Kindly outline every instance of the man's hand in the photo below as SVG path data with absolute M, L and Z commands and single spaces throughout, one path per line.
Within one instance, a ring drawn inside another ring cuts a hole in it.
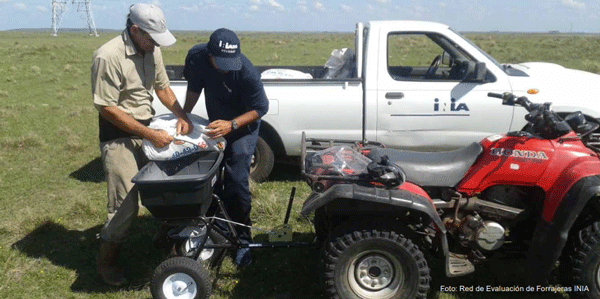
M 231 132 L 231 125 L 232 127 L 231 121 L 221 120 L 218 120 L 211 122 L 206 128 L 211 130 L 205 133 L 208 137 L 212 138 L 216 138 L 223 137 Z
M 152 130 L 152 132 L 149 137 L 148 139 L 155 147 L 160 148 L 164 147 L 170 144 L 174 139 L 173 137 L 169 135 L 166 131 L 162 130 Z
M 193 126 L 191 122 L 177 100 L 171 88 L 168 86 L 164 89 L 159 89 L 155 90 L 156 93 L 159 99 L 163 104 L 166 107 L 177 116 L 179 117 L 177 124 L 176 131 L 176 135 L 183 134 L 190 134 L 193 130 Z
M 176 125 L 176 135 L 182 134 L 185 135 L 192 133 L 194 127 L 191 121 L 188 119 L 179 118 Z

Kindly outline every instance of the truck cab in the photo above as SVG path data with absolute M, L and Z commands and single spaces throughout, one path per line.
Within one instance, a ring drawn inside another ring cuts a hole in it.
M 508 131 L 512 124 L 514 107 L 502 106 L 499 100 L 487 97 L 487 92 L 499 92 L 512 91 L 508 77 L 499 64 L 492 60 L 474 45 L 463 38 L 447 26 L 435 23 L 407 21 L 379 21 L 370 23 L 366 30 L 365 57 L 365 68 L 364 72 L 366 95 L 370 109 L 376 111 L 376 115 L 368 113 L 367 122 L 369 128 L 375 130 L 376 141 L 392 147 L 420 150 L 440 150 L 460 147 L 495 133 Z

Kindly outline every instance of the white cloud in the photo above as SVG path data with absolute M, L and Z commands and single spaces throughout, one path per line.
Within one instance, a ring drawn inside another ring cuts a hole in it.
M 196 12 L 200 11 L 200 7 L 196 5 L 192 5 L 194 6 L 180 6 L 179 9 L 189 12 Z
M 321 2 L 315 1 L 314 4 L 314 8 L 319 11 L 323 11 L 325 10 L 324 6 Z
M 249 8 L 250 11 L 257 11 L 259 10 L 259 6 L 257 5 L 251 5 Z
M 36 10 L 43 12 L 47 12 L 48 10 L 48 8 L 44 6 L 40 5 L 36 7 Z
M 274 0 L 267 0 L 267 3 L 272 7 L 279 10 L 284 10 L 284 9 L 283 5 L 282 5 L 276 1 Z
M 27 6 L 23 3 L 20 2 L 18 3 L 13 4 L 13 8 L 14 7 L 21 10 L 26 10 L 27 8 Z
M 154 0 L 149 4 L 152 4 L 156 6 L 162 7 L 162 3 L 158 0 Z
M 0 0 L 0 3 L 6 3 L 10 1 L 11 0 Z
M 373 1 L 381 4 L 385 4 L 390 2 L 390 0 L 373 0 Z
M 340 4 L 340 7 L 343 12 L 348 13 L 352 11 L 354 9 L 351 6 L 343 4 Z
M 215 3 L 214 1 L 205 1 L 202 5 L 201 9 L 209 9 L 207 10 L 216 9 L 221 9 L 223 8 L 223 4 L 219 3 Z
M 569 7 L 582 10 L 586 8 L 586 7 L 585 3 L 579 2 L 575 0 L 561 0 L 562 4 Z
M 427 14 L 429 13 L 429 9 L 423 6 L 422 6 L 417 5 L 411 8 L 410 7 L 411 13 L 412 15 L 418 18 L 422 18 Z
M 253 6 L 260 4 L 261 1 L 259 0 L 250 0 L 250 3 L 254 5 Z
M 303 13 L 307 13 L 308 12 L 308 8 L 307 3 L 305 0 L 299 0 L 301 1 L 297 1 L 296 6 L 298 10 Z
M 480 3 L 473 3 L 472 1 L 466 0 L 467 1 L 463 1 L 464 5 L 461 9 L 464 13 L 465 15 L 469 15 L 472 20 L 475 21 L 481 21 L 485 20 L 488 15 L 487 11 L 485 6 L 481 5 L 478 4 Z

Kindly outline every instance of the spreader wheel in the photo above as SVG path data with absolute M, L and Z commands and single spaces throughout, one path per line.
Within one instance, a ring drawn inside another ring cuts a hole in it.
M 211 281 L 209 272 L 198 261 L 185 257 L 175 257 L 167 260 L 160 264 L 155 271 L 151 283 L 151 293 L 154 299 L 208 299 L 211 294 Z
M 209 249 L 203 249 L 197 259 L 212 268 L 216 267 L 221 261 L 222 257 L 226 250 L 227 249 L 221 248 L 213 248 Z M 177 251 L 178 255 L 188 257 L 192 257 L 197 249 L 201 238 L 190 238 L 178 244 Z M 227 239 L 218 233 L 213 230 L 210 233 L 206 243 L 208 245 L 225 245 L 229 243 Z

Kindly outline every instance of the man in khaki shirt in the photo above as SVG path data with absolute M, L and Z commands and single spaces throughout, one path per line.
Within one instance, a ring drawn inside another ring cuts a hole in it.
M 97 272 L 105 283 L 116 286 L 127 283 L 122 271 L 117 265 L 120 246 L 125 240 L 127 231 L 138 214 L 138 192 L 131 179 L 147 161 L 141 149 L 142 138 L 149 140 L 157 147 L 167 146 L 173 139 L 166 131 L 149 129 L 147 126 L 154 114 L 152 104 L 154 91 L 162 103 L 181 119 L 178 122 L 177 133 L 187 134 L 192 130 L 193 126 L 177 101 L 171 89 L 162 58 L 160 46 L 170 46 L 176 41 L 173 35 L 168 31 L 162 11 L 156 6 L 148 4 L 136 4 L 131 6 L 126 28 L 121 35 L 111 40 L 98 49 L 93 56 L 91 72 L 92 93 L 95 107 L 99 112 L 99 130 L 100 148 L 106 176 L 108 200 L 107 204 L 108 218 L 100 234 L 102 240 L 97 261 Z

